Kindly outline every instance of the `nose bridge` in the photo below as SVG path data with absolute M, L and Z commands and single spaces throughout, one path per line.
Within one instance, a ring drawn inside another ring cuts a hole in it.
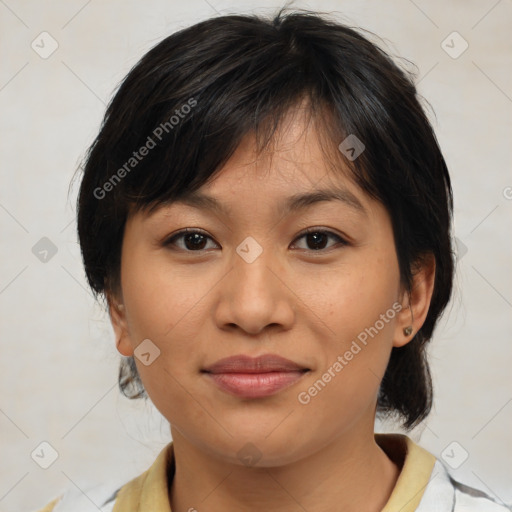
M 276 259 L 277 255 L 272 253 L 272 248 L 260 238 L 261 244 L 252 236 L 248 236 L 238 245 L 234 259 L 234 274 L 235 286 L 238 293 L 242 293 L 257 300 L 271 300 L 275 299 L 275 286 L 271 281 L 275 280 L 275 275 L 271 272 L 272 264 Z
M 233 254 L 232 272 L 228 273 L 228 283 L 223 288 L 221 301 L 223 306 L 218 310 L 222 312 L 218 317 L 218 321 L 223 324 L 235 324 L 244 330 L 251 333 L 257 333 L 270 324 L 288 325 L 293 320 L 292 309 L 286 289 L 276 275 L 277 254 L 272 254 L 272 247 L 265 247 L 254 238 L 249 236 L 240 243 Z

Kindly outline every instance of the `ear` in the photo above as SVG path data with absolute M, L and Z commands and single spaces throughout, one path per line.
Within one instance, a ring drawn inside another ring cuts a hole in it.
M 400 347 L 405 345 L 413 339 L 424 323 L 428 313 L 434 288 L 436 264 L 434 255 L 430 253 L 423 256 L 414 266 L 413 280 L 410 292 L 403 290 L 401 300 L 402 308 L 397 316 L 396 327 L 393 345 L 395 347 Z M 412 328 L 412 332 L 408 335 L 407 328 Z
M 134 350 L 130 342 L 127 325 L 125 308 L 121 298 L 121 300 L 111 293 L 106 294 L 108 305 L 109 315 L 115 336 L 117 349 L 123 356 L 133 356 Z

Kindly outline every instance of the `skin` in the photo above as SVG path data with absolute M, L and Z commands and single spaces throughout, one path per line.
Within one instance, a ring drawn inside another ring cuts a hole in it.
M 407 344 L 425 321 L 432 293 L 435 265 L 429 258 L 416 275 L 410 296 L 402 287 L 389 214 L 381 204 L 368 197 L 342 169 L 335 172 L 324 162 L 314 123 L 306 123 L 302 110 L 291 112 L 278 131 L 272 151 L 256 154 L 253 137 L 247 136 L 224 167 L 201 191 L 216 198 L 230 211 L 227 215 L 174 202 L 149 215 L 139 212 L 130 215 L 125 228 L 121 259 L 121 289 L 108 295 L 111 318 L 120 354 L 131 356 L 142 340 L 149 339 L 160 349 L 160 356 L 147 366 L 135 358 L 144 387 L 157 408 L 170 423 L 176 458 L 176 472 L 169 494 L 173 512 L 196 510 L 221 511 L 378 511 L 386 504 L 401 470 L 374 440 L 374 425 L 378 388 L 393 348 Z M 200 370 L 224 357 L 239 354 L 256 356 L 267 353 L 279 354 L 310 369 L 296 384 L 268 398 L 246 399 L 227 394 L 213 384 Z M 364 330 L 373 324 L 397 302 L 402 308 L 306 406 L 298 402 L 298 394 L 312 386 Z M 321 201 L 298 211 L 280 212 L 277 207 L 290 195 L 336 186 L 351 192 L 364 208 L 364 212 L 340 201 Z M 172 246 L 162 243 L 183 228 L 196 228 L 207 233 L 199 252 L 184 236 Z M 250 264 L 238 255 L 235 249 L 250 235 L 264 251 Z M 348 242 L 341 245 L 336 237 L 320 238 L 321 251 L 300 232 L 310 226 L 339 235 Z M 260 459 L 248 468 L 237 454 L 249 443 L 255 446 Z M 412 325 L 413 335 L 404 336 L 403 328 Z

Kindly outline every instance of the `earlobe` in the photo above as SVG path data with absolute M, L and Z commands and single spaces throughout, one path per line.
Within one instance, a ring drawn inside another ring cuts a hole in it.
M 117 301 L 115 297 L 107 296 L 109 314 L 115 337 L 117 350 L 124 356 L 133 356 L 133 349 L 130 340 L 127 327 L 125 308 L 123 304 Z
M 416 266 L 416 271 L 413 276 L 412 286 L 410 292 L 403 293 L 402 308 L 397 318 L 396 328 L 393 346 L 398 347 L 404 346 L 413 339 L 415 335 L 422 327 L 427 317 L 434 288 L 435 278 L 435 259 L 433 254 L 429 254 L 424 256 Z

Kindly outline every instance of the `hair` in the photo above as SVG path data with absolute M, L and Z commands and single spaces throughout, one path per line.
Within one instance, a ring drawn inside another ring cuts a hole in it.
M 266 148 L 285 115 L 307 99 L 308 108 L 336 148 L 349 134 L 354 134 L 366 147 L 355 161 L 336 151 L 361 189 L 385 206 L 391 218 L 401 281 L 410 292 L 416 267 L 428 254 L 435 257 L 435 283 L 429 310 L 423 326 L 405 346 L 393 348 L 378 394 L 377 415 L 400 417 L 408 431 L 428 416 L 432 406 L 432 383 L 425 348 L 451 296 L 455 257 L 451 248 L 452 192 L 448 170 L 433 130 L 420 103 L 412 72 L 401 69 L 385 51 L 356 30 L 316 12 L 306 11 L 287 12 L 282 8 L 273 18 L 254 15 L 229 15 L 208 19 L 170 35 L 146 53 L 125 77 L 107 108 L 100 130 L 85 156 L 77 206 L 77 229 L 87 278 L 96 298 L 120 290 L 120 258 L 125 221 L 131 212 L 150 211 L 182 197 L 204 185 L 225 164 L 247 134 L 257 134 L 258 148 Z M 121 360 L 118 383 L 122 392 L 130 398 L 147 397 L 132 356 Z

